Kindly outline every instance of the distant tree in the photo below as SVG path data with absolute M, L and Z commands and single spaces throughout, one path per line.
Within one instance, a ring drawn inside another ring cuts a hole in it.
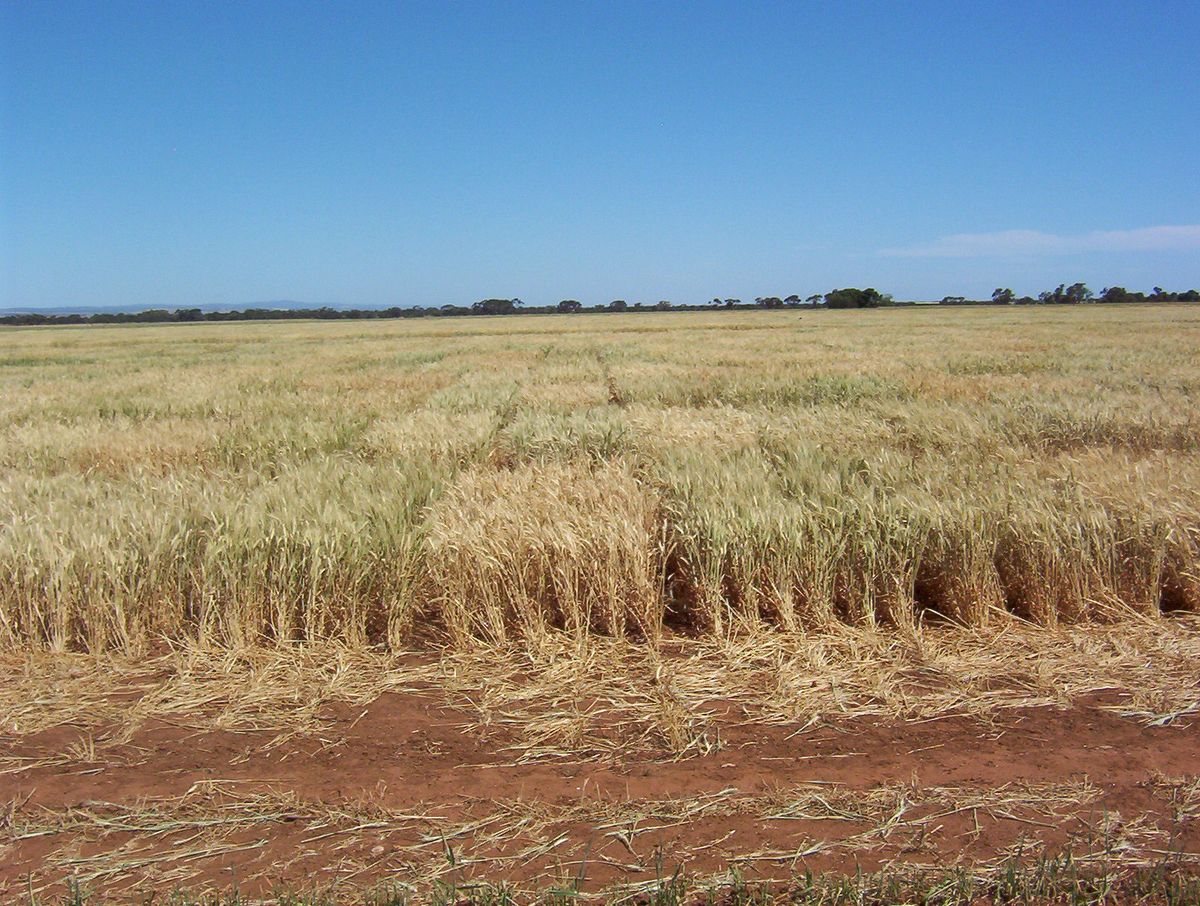
M 722 305 L 722 299 L 714 297 L 709 304 L 714 307 Z
M 824 295 L 825 302 L 828 307 L 837 309 L 874 307 L 878 306 L 883 299 L 882 295 L 873 288 L 862 289 L 852 288 L 836 289 Z
M 858 289 L 836 289 L 824 295 L 824 300 L 827 307 L 835 309 L 840 309 L 857 307 L 859 295 Z
M 1068 286 L 1062 283 L 1054 290 L 1040 293 L 1038 297 L 1039 301 L 1046 304 L 1077 304 L 1093 300 L 1093 293 L 1084 283 L 1079 282 Z
M 198 322 L 204 320 L 204 314 L 200 308 L 190 308 L 177 310 L 175 314 L 177 320 L 181 322 Z
M 824 297 L 818 293 L 809 296 L 805 301 L 809 304 L 814 306 L 821 303 Z
M 1167 291 L 1159 287 L 1155 287 L 1153 294 L 1149 297 L 1150 301 L 1159 302 L 1196 301 L 1200 292 L 1194 289 L 1183 292 Z
M 628 306 L 625 300 L 613 300 L 608 307 L 609 311 L 619 312 L 623 312 L 627 310 Z
M 519 299 L 485 299 L 472 304 L 472 311 L 477 314 L 490 315 L 513 314 L 522 303 Z
M 1009 288 L 996 288 L 991 295 L 992 302 L 996 304 L 1013 304 L 1015 299 L 1015 293 Z
M 1066 288 L 1064 295 L 1063 301 L 1069 304 L 1077 304 L 1089 301 L 1093 299 L 1093 293 L 1084 283 L 1078 282 Z
M 1044 304 L 1062 304 L 1067 301 L 1066 284 L 1060 284 L 1054 290 L 1044 291 L 1038 294 L 1038 300 Z
M 786 297 L 783 301 L 787 306 L 792 307 L 799 305 L 802 300 L 797 294 L 793 294 Z
M 725 301 L 725 308 L 732 308 L 736 306 L 741 304 L 741 300 L 734 298 L 727 298 Z
M 755 299 L 757 306 L 770 309 L 782 308 L 784 304 L 783 300 L 777 297 L 759 297 Z
M 966 302 L 966 298 L 963 296 L 946 296 L 941 299 L 939 304 L 946 305 L 961 305 Z
M 137 322 L 150 323 L 164 322 L 172 320 L 172 313 L 164 309 L 148 309 L 137 313 L 132 316 L 132 320 Z
M 654 305 L 656 310 L 670 310 L 672 307 L 672 303 L 668 300 L 661 300 Z
M 558 313 L 577 313 L 581 311 L 583 306 L 578 300 L 561 300 L 557 306 Z
M 1102 290 L 1098 298 L 1099 302 L 1112 303 L 1125 303 L 1138 301 L 1135 294 L 1128 292 L 1125 287 L 1115 286 L 1113 287 L 1107 287 Z

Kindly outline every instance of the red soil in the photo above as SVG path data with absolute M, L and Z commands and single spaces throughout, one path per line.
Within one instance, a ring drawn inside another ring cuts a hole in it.
M 808 729 L 740 724 L 733 713 L 718 721 L 723 748 L 710 755 L 677 761 L 510 764 L 500 732 L 483 740 L 460 731 L 469 716 L 443 707 L 434 695 L 385 694 L 366 708 L 330 707 L 330 730 L 268 750 L 269 733 L 216 731 L 199 734 L 162 723 L 141 729 L 128 744 L 105 748 L 98 763 L 59 764 L 0 774 L 0 803 L 15 802 L 8 820 L 0 804 L 0 902 L 64 880 L 68 857 L 108 856 L 70 866 L 94 888 L 130 895 L 156 888 L 226 888 L 236 882 L 245 893 L 324 885 L 341 878 L 358 887 L 385 878 L 406 881 L 421 863 L 439 865 L 459 883 L 473 877 L 547 885 L 581 874 L 590 886 L 654 879 L 656 851 L 667 873 L 681 863 L 690 874 L 722 870 L 745 854 L 769 854 L 743 863 L 749 875 L 784 876 L 793 868 L 869 870 L 891 860 L 936 864 L 994 858 L 1018 840 L 1096 848 L 1077 835 L 1108 820 L 1114 834 L 1142 841 L 1144 859 L 1169 845 L 1200 854 L 1200 821 L 1173 803 L 1162 780 L 1200 775 L 1200 724 L 1185 720 L 1168 727 L 1147 727 L 1104 710 L 1097 698 L 1067 710 L 1043 709 L 1004 712 L 989 724 L 961 716 L 921 723 L 863 720 Z M 24 837 L 28 830 L 78 810 L 111 817 L 150 799 L 177 799 L 203 781 L 231 781 L 207 799 L 194 790 L 188 802 L 215 807 L 258 792 L 293 793 L 303 802 L 290 813 L 266 806 L 262 819 L 227 830 L 221 844 L 242 850 L 199 856 L 196 827 L 134 832 L 96 826 Z M 871 843 L 793 858 L 817 840 L 835 841 L 870 830 L 878 820 L 767 820 L 752 799 L 786 791 L 869 791 L 890 784 L 911 784 L 912 822 Z M 586 805 L 592 815 L 567 816 L 540 839 L 568 838 L 547 852 L 518 860 L 449 866 L 447 847 L 457 856 L 517 853 L 536 842 L 530 837 L 494 845 L 479 842 L 482 831 L 441 842 L 437 835 L 516 802 L 526 812 Z M 1019 804 L 986 810 L 922 803 L 935 787 L 996 791 L 1011 785 L 1086 781 L 1098 790 L 1092 801 L 1057 815 Z M 657 831 L 671 819 L 645 818 L 627 846 L 596 813 L 601 806 L 717 795 L 725 807 Z M 81 734 L 64 727 L 20 738 L 0 736 L 0 754 L 28 758 L 60 757 Z M 348 814 L 325 820 L 315 814 L 323 807 Z M 423 831 L 436 839 L 414 856 Z M 396 814 L 440 816 L 441 820 L 399 819 Z

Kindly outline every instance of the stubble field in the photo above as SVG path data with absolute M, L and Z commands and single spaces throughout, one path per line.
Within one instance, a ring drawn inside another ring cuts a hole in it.
M 72 878 L 94 896 L 137 898 L 152 890 L 229 891 L 260 898 L 282 883 L 336 901 L 367 897 L 495 897 L 497 882 L 572 896 L 676 896 L 745 875 L 794 884 L 800 872 L 968 870 L 967 895 L 990 889 L 1019 855 L 1044 867 L 1069 850 L 1071 872 L 1183 872 L 1200 848 L 1200 624 L 1200 309 L 1182 306 L 656 314 L 8 330 L 0 345 L 0 804 L 0 892 L 49 902 Z

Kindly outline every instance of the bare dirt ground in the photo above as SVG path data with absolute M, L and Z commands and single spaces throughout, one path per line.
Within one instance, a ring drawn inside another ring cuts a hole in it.
M 65 709 L 59 718 L 21 722 L 12 708 L 0 739 L 0 902 L 58 889 L 71 876 L 96 892 L 133 899 L 155 890 L 238 889 L 251 896 L 291 888 L 365 887 L 385 879 L 416 885 L 484 879 L 538 887 L 579 882 L 586 890 L 645 884 L 680 867 L 695 878 L 739 867 L 748 877 L 785 878 L 797 870 L 869 871 L 896 863 L 940 865 L 1000 861 L 1012 853 L 1071 850 L 1080 857 L 1152 864 L 1172 853 L 1200 854 L 1200 718 L 1184 712 L 1153 718 L 1123 710 L 1121 690 L 1094 690 L 1063 703 L 911 718 L 849 713 L 791 722 L 757 720 L 738 702 L 707 701 L 702 742 L 674 755 L 665 748 L 596 749 L 578 741 L 553 753 L 529 747 L 527 729 L 505 720 L 481 723 L 478 703 L 448 696 L 438 683 L 419 680 L 360 700 L 315 698 L 301 723 L 233 720 L 210 707 L 145 709 L 176 675 L 153 665 L 124 684 L 91 685 L 93 667 L 52 662 L 6 666 L 10 685 L 25 683 L 26 708 Z M 622 715 L 607 713 L 610 735 L 620 734 Z

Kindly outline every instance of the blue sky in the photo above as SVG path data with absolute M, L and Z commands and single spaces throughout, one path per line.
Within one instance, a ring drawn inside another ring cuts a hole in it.
M 106 2 L 0 5 L 0 306 L 244 304 L 277 298 L 338 305 L 439 304 L 515 294 L 528 302 L 740 298 L 871 285 L 905 299 L 987 294 L 998 284 L 1031 294 L 1065 281 L 1179 289 L 1200 285 L 1200 96 L 1194 69 L 1200 2 L 809 3 L 670 2 L 425 3 Z

